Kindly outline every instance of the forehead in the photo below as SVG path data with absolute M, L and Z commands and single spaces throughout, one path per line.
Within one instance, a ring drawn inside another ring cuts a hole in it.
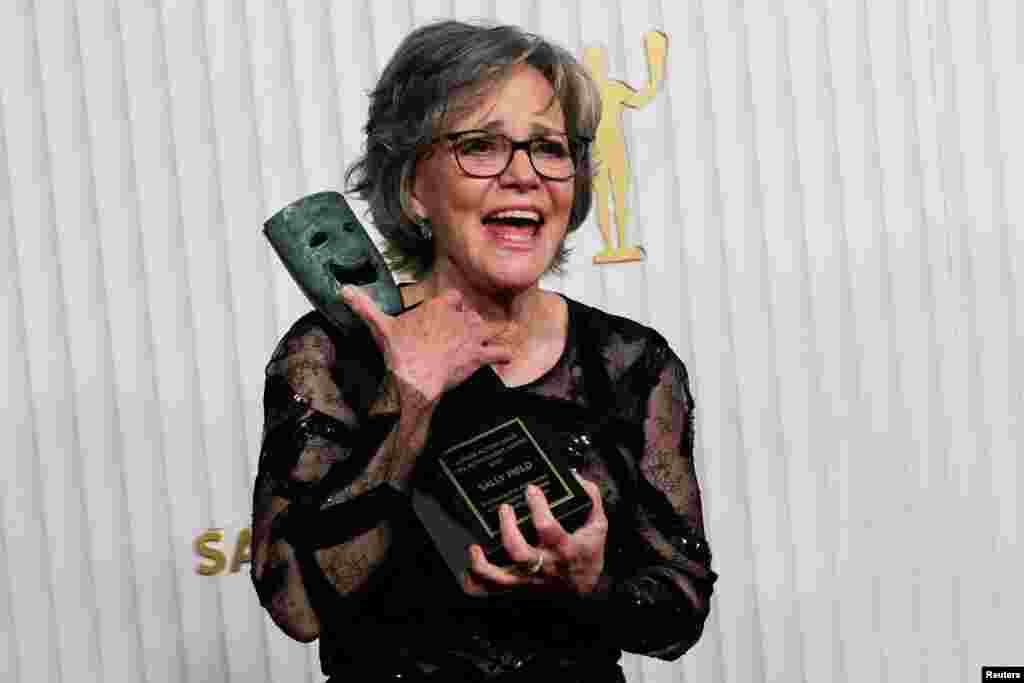
M 506 77 L 482 91 L 470 96 L 464 104 L 458 105 L 446 128 L 453 131 L 474 128 L 510 133 L 565 131 L 564 115 L 559 101 L 550 82 L 537 68 L 523 64 L 511 68 Z

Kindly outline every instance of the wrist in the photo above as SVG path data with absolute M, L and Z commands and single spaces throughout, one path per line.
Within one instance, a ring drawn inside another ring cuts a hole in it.
M 411 382 L 395 371 L 389 369 L 380 383 L 377 396 L 371 405 L 368 412 L 370 416 L 397 414 L 413 416 L 429 415 L 440 398 L 442 391 L 430 392 L 424 392 L 419 389 Z
M 371 405 L 367 415 L 370 420 L 379 420 L 383 418 L 392 418 L 390 430 L 379 446 L 376 460 L 368 469 L 367 485 L 386 484 L 403 493 L 408 491 L 417 458 L 425 443 L 436 401 L 430 401 L 390 369 L 381 382 L 377 397 Z

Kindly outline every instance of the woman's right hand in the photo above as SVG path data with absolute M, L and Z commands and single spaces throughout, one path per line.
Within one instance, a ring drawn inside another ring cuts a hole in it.
M 429 402 L 436 401 L 446 391 L 458 385 L 484 365 L 507 363 L 512 359 L 512 348 L 508 342 L 514 323 L 486 321 L 465 302 L 458 290 L 449 290 L 398 316 L 392 317 L 382 312 L 371 297 L 355 285 L 342 287 L 342 296 L 345 302 L 368 326 L 390 372 L 405 385 L 413 389 Z

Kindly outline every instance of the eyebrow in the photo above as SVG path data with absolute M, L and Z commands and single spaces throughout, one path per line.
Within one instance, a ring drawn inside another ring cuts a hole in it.
M 539 123 L 533 123 L 530 127 L 530 136 L 533 137 L 540 135 L 548 135 L 552 134 L 561 135 L 567 135 L 567 132 L 556 129 Z M 504 134 L 503 125 L 502 121 L 492 120 L 477 129 L 495 133 L 500 133 Z

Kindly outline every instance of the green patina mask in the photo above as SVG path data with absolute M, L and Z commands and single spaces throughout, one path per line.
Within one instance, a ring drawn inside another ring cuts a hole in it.
M 265 222 L 264 233 L 289 272 L 312 304 L 338 326 L 343 328 L 362 323 L 340 298 L 340 286 L 347 284 L 359 286 L 370 295 L 385 314 L 395 315 L 401 311 L 401 299 L 398 288 L 382 256 L 341 194 L 334 192 L 320 192 L 302 198 L 286 206 Z

